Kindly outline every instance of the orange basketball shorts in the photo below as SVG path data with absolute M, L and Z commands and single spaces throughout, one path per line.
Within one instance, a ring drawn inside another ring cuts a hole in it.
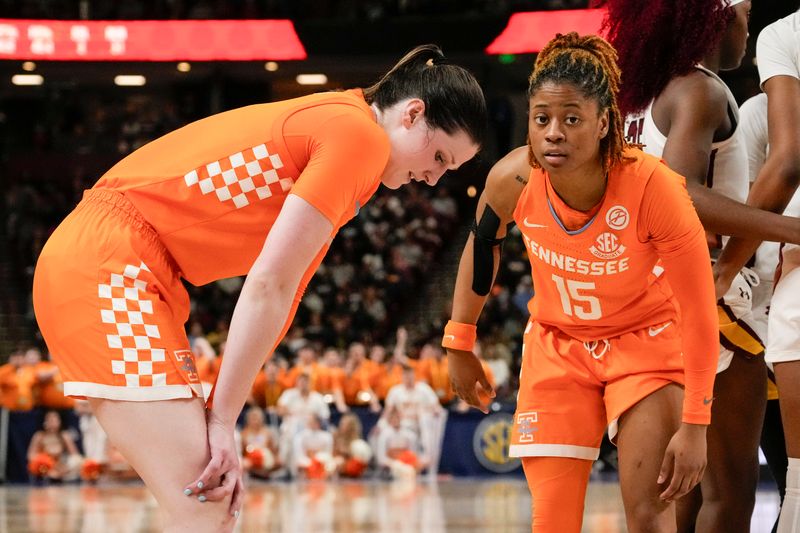
M 684 384 L 680 329 L 678 323 L 670 322 L 604 340 L 584 343 L 555 328 L 529 322 L 525 333 L 519 391 L 509 454 L 514 457 L 541 456 L 566 457 L 593 460 L 598 458 L 603 435 L 607 427 L 612 440 L 616 435 L 617 421 L 624 412 L 655 391 L 671 383 Z
M 33 302 L 37 321 L 54 361 L 62 371 L 65 395 L 76 397 L 91 397 L 133 401 L 149 401 L 203 396 L 194 360 L 184 328 L 189 312 L 189 297 L 181 282 L 179 271 L 154 230 L 122 194 L 109 190 L 89 190 L 76 208 L 55 231 L 44 247 L 37 263 L 33 286 Z

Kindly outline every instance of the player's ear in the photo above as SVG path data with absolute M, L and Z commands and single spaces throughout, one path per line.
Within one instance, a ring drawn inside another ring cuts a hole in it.
M 606 137 L 608 133 L 610 124 L 610 116 L 609 109 L 607 108 L 600 112 L 598 134 L 600 140 Z
M 418 98 L 412 98 L 405 103 L 401 120 L 404 127 L 409 129 L 419 120 L 423 119 L 425 111 L 425 102 Z

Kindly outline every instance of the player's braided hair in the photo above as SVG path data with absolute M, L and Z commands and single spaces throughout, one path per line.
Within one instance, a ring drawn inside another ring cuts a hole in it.
M 601 0 L 597 5 L 607 7 L 607 13 L 603 26 L 609 41 L 618 52 L 622 78 L 619 105 L 625 115 L 642 111 L 663 90 L 671 79 L 687 74 L 720 40 L 734 11 L 718 0 Z
M 538 55 L 534 69 L 529 79 L 528 98 L 532 97 L 544 83 L 549 82 L 560 84 L 567 83 L 575 86 L 585 97 L 596 99 L 601 112 L 608 108 L 609 116 L 609 129 L 607 135 L 600 141 L 600 151 L 603 168 L 607 170 L 623 160 L 623 151 L 626 146 L 623 134 L 623 118 L 619 110 L 616 99 L 619 91 L 620 75 L 616 51 L 608 42 L 596 35 L 579 36 L 575 31 L 567 34 L 557 34 Z M 530 163 L 535 168 L 541 167 L 530 149 Z

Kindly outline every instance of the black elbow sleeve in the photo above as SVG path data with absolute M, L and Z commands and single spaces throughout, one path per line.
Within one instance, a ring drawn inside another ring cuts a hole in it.
M 492 286 L 494 271 L 494 247 L 502 245 L 504 238 L 497 239 L 497 232 L 500 226 L 500 219 L 488 203 L 479 221 L 474 221 L 471 230 L 474 236 L 473 243 L 473 277 L 472 288 L 475 293 L 481 296 L 487 296 Z

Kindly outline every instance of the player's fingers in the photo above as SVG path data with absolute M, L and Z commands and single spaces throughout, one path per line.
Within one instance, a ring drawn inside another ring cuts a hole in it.
M 483 390 L 492 398 L 496 396 L 495 392 L 484 372 L 479 378 L 479 382 Z
M 472 407 L 481 408 L 481 404 L 476 391 L 476 385 L 477 384 L 473 383 L 472 387 L 466 388 L 462 390 L 462 399 L 466 402 Z
M 229 509 L 232 515 L 237 519 L 241 511 L 242 506 L 244 497 L 244 488 L 242 478 L 240 474 L 236 480 L 236 485 L 235 485 L 230 507 Z
M 237 481 L 240 477 L 237 470 L 233 470 L 225 473 L 222 483 L 218 487 L 205 491 L 203 494 L 208 501 L 220 501 L 233 494 Z
M 210 481 L 219 479 L 223 472 L 220 471 L 222 464 L 222 458 L 214 456 L 210 461 L 199 478 L 184 488 L 184 492 L 187 496 L 198 493 L 204 490 L 212 487 Z
M 672 451 L 668 449 L 665 452 L 660 469 L 657 481 L 658 485 L 665 483 L 671 476 L 674 461 Z
M 683 475 L 676 472 L 673 475 L 670 483 L 666 490 L 663 491 L 660 496 L 662 500 L 670 501 L 674 500 L 677 494 L 680 489 L 684 479 Z

